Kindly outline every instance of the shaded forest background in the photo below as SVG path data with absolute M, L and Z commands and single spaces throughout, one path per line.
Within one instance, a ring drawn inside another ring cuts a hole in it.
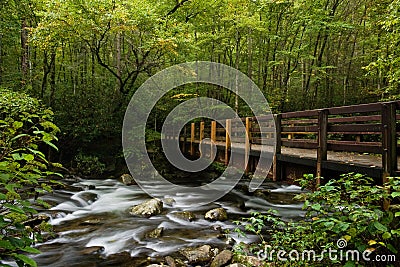
M 112 161 L 117 156 L 122 157 L 120 146 L 121 125 L 126 105 L 137 88 L 149 77 L 168 66 L 189 61 L 202 60 L 223 63 L 238 69 L 247 74 L 262 90 L 274 112 L 280 112 L 373 102 L 398 98 L 400 94 L 400 0 L 393 0 L 178 0 L 174 1 L 158 0 L 2 0 L 0 4 L 0 86 L 27 93 L 41 100 L 55 111 L 57 124 L 62 132 L 58 146 L 63 153 L 58 155 L 62 161 L 71 160 L 80 153 L 97 155 L 105 161 Z M 235 95 L 222 90 L 192 88 L 188 86 L 179 90 L 186 96 L 202 95 L 215 98 L 235 106 Z M 158 128 L 157 122 L 162 121 L 169 106 L 183 99 L 176 97 L 169 97 L 155 108 L 149 121 L 150 127 Z M 239 114 L 246 115 L 247 109 L 239 107 Z

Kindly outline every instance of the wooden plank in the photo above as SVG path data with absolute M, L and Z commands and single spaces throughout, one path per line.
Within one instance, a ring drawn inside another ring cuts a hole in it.
M 273 159 L 273 181 L 281 180 L 282 178 L 282 166 L 279 161 L 278 159 L 278 155 L 281 155 L 281 148 L 282 144 L 281 139 L 281 124 L 282 120 L 280 114 L 279 114 L 275 116 L 276 138 L 276 142 L 275 153 Z
M 230 152 L 229 154 L 230 149 L 231 141 L 230 139 L 232 131 L 231 128 L 231 121 L 232 120 L 228 119 L 226 121 L 226 129 L 225 146 L 225 165 L 227 166 L 229 163 L 229 158 Z
M 199 141 L 202 141 L 204 138 L 205 125 L 204 121 L 202 121 L 200 122 L 199 137 Z
M 212 147 L 210 148 L 211 154 L 210 156 L 212 157 L 216 152 L 215 150 L 214 152 L 214 145 L 212 144 L 216 144 L 216 121 L 212 121 L 211 124 L 211 139 L 212 141 L 210 145 Z M 211 160 L 213 160 L 215 159 L 211 158 Z
M 397 147 L 396 124 L 396 103 L 392 102 L 393 103 L 388 103 L 382 104 L 382 145 L 383 149 L 382 158 L 382 162 L 383 172 L 382 183 L 386 182 L 388 176 L 395 176 L 397 169 Z
M 329 115 L 336 115 L 354 113 L 359 113 L 376 112 L 380 112 L 381 110 L 381 103 L 370 103 L 372 104 L 367 104 L 355 105 L 338 107 L 330 108 L 328 109 Z
M 363 132 L 367 132 L 380 134 L 382 131 L 382 125 L 380 124 L 344 124 L 342 125 L 329 125 L 328 130 L 329 133 L 336 132 L 336 133 L 345 132 L 351 132 L 356 133 Z
M 195 152 L 194 151 L 195 133 L 195 123 L 191 123 L 191 132 L 190 147 L 190 155 L 193 156 L 194 156 Z
M 327 160 L 327 146 L 328 114 L 328 110 L 326 109 L 324 110 L 320 110 L 318 116 L 318 136 L 317 140 L 318 144 L 317 153 L 317 167 L 316 165 L 317 171 L 316 173 L 317 185 L 321 184 L 320 183 L 320 177 L 322 177 L 322 162 Z
M 286 125 L 299 124 L 317 124 L 318 120 L 316 119 L 301 119 L 297 120 L 291 119 L 289 120 L 284 120 L 282 121 L 282 125 Z
M 284 119 L 293 118 L 308 117 L 317 116 L 318 114 L 318 110 L 308 110 L 306 111 L 291 112 L 283 113 L 281 115 L 283 120 Z
M 249 170 L 249 158 L 250 154 L 251 132 L 250 133 L 251 122 L 250 117 L 246 117 L 245 124 L 246 129 L 245 144 L 245 173 L 248 174 Z
M 316 141 L 312 141 L 309 139 L 288 139 L 282 138 L 281 141 L 282 146 L 297 148 L 314 149 L 315 149 L 318 147 L 318 143 Z
M 336 141 L 328 141 L 328 150 L 335 151 L 357 152 L 360 153 L 370 153 L 381 154 L 382 150 L 381 143 L 377 142 L 363 142 L 343 141 L 338 141 L 334 140 Z
M 380 123 L 381 119 L 381 115 L 371 115 L 367 116 L 357 116 L 345 117 L 333 118 L 329 118 L 328 121 L 330 123 L 334 123 L 353 122 L 370 122 L 375 121 Z
M 284 126 L 281 131 L 284 132 L 288 133 L 297 132 L 313 132 L 317 133 L 318 131 L 318 126 Z

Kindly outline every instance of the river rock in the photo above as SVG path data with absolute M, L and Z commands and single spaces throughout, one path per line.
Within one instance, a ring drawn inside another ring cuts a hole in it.
M 79 194 L 79 198 L 80 198 L 89 204 L 93 203 L 94 202 L 98 199 L 98 195 L 96 193 L 90 192 L 83 192 Z
M 162 236 L 164 228 L 163 227 L 159 227 L 159 228 L 154 229 L 145 234 L 145 237 L 148 238 L 160 238 Z
M 261 260 L 254 256 L 245 256 L 243 255 L 238 257 L 238 261 L 243 264 L 247 266 L 258 267 L 264 266 L 264 264 Z
M 171 198 L 164 198 L 163 201 L 166 205 L 171 206 L 172 206 L 176 203 L 175 199 Z
M 180 251 L 181 254 L 188 260 L 189 264 L 192 264 L 205 263 L 210 261 L 213 255 L 212 254 L 211 247 L 208 245 L 204 245 L 197 248 L 187 248 Z
M 40 214 L 22 223 L 26 226 L 29 226 L 33 228 L 34 227 L 40 224 L 45 221 L 45 222 L 49 221 L 50 217 L 48 215 L 42 214 Z
M 99 253 L 103 251 L 104 249 L 104 247 L 100 246 L 95 246 L 91 247 L 88 247 L 82 250 L 80 253 L 86 255 Z
M 191 222 L 195 220 L 196 219 L 196 215 L 192 212 L 188 211 L 180 211 L 182 212 L 178 212 L 172 213 L 172 215 L 180 219 L 185 220 Z
M 175 260 L 170 256 L 166 256 L 165 259 L 165 261 L 169 267 L 177 267 Z
M 161 213 L 163 209 L 163 202 L 158 199 L 154 198 L 143 202 L 142 203 L 131 208 L 130 213 L 130 214 L 135 215 L 146 217 L 151 217 L 149 216 L 157 215 Z
M 225 209 L 221 208 L 216 208 L 209 211 L 205 214 L 205 219 L 212 221 L 223 221 L 228 219 L 227 213 Z
M 212 262 L 210 266 L 211 267 L 220 267 L 226 265 L 230 260 L 231 262 L 232 256 L 233 258 L 233 254 L 231 251 L 227 250 L 224 250 L 216 256 Z
M 130 174 L 122 174 L 120 178 L 123 184 L 124 183 L 126 185 L 132 185 L 136 184 L 135 180 L 133 178 Z

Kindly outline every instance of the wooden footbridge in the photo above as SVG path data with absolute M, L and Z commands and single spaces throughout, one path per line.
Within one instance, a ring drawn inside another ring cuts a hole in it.
M 282 180 L 298 178 L 305 173 L 315 173 L 317 177 L 322 177 L 340 173 L 355 172 L 364 174 L 376 179 L 377 183 L 381 183 L 389 176 L 400 175 L 398 168 L 398 140 L 397 136 L 400 132 L 400 128 L 396 121 L 400 118 L 400 101 L 387 102 L 357 105 L 284 113 L 274 115 L 274 120 L 269 117 L 252 117 L 240 118 L 245 126 L 246 134 L 241 136 L 235 135 L 236 126 L 231 120 L 227 120 L 224 126 L 214 121 L 203 121 L 187 125 L 181 132 L 179 138 L 182 151 L 194 156 L 199 153 L 199 143 L 206 138 L 210 138 L 217 148 L 217 160 L 228 163 L 230 152 L 233 146 L 241 147 L 242 153 L 250 158 L 246 163 L 246 171 L 252 172 L 257 164 L 260 154 L 261 145 L 270 142 L 272 135 L 276 139 L 272 170 L 270 175 L 273 180 Z M 261 131 L 263 123 L 275 122 L 276 132 L 269 132 Z M 164 137 L 165 139 L 172 138 L 173 133 Z

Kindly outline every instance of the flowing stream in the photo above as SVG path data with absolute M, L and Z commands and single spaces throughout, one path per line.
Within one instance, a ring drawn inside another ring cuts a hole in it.
M 276 209 L 283 218 L 295 219 L 304 215 L 301 210 L 302 204 L 291 200 L 293 195 L 300 192 L 300 188 L 293 185 L 285 185 L 269 183 L 264 183 L 263 188 L 270 190 L 266 197 L 261 197 L 256 194 L 251 195 L 238 188 L 244 188 L 245 182 L 240 182 L 238 186 L 221 199 L 205 206 L 180 206 L 175 203 L 164 204 L 164 210 L 162 214 L 148 218 L 135 217 L 129 214 L 129 208 L 151 198 L 136 185 L 127 186 L 116 180 L 91 180 L 76 178 L 66 190 L 57 190 L 52 194 L 45 196 L 45 200 L 53 204 L 53 208 L 45 212 L 51 217 L 50 221 L 58 235 L 37 246 L 43 253 L 34 257 L 39 266 L 122 266 L 121 262 L 131 257 L 148 261 L 155 260 L 167 255 L 172 255 L 182 248 L 208 244 L 214 247 L 225 247 L 230 239 L 236 242 L 253 242 L 257 237 L 249 235 L 246 239 L 240 238 L 234 233 L 227 235 L 225 230 L 232 230 L 237 226 L 231 222 L 247 215 L 252 211 L 266 211 L 270 209 Z M 229 220 L 222 222 L 212 222 L 204 219 L 204 214 L 209 210 L 218 207 L 222 207 L 228 211 Z M 190 222 L 175 216 L 173 212 L 190 211 L 196 215 L 196 219 Z M 146 233 L 161 226 L 164 230 L 162 236 L 158 238 L 152 238 L 146 237 Z M 140 261 L 125 266 L 141 266 Z M 177 194 L 171 198 L 184 198 Z

